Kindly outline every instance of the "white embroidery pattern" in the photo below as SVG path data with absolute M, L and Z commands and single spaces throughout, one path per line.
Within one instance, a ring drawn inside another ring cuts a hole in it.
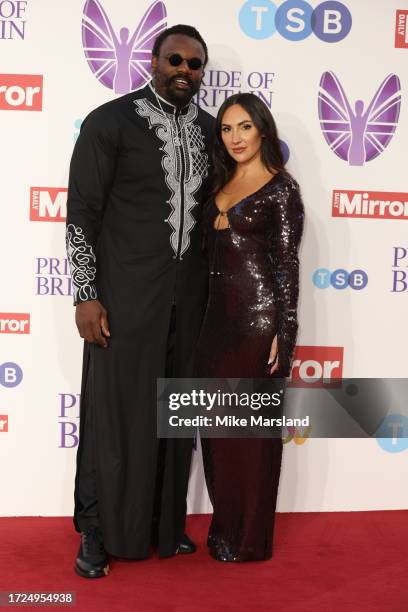
M 204 138 L 199 125 L 193 123 L 198 114 L 196 105 L 190 104 L 187 113 L 178 117 L 178 126 L 173 114 L 163 112 L 154 106 L 151 102 L 145 99 L 134 100 L 137 113 L 148 120 L 150 128 L 155 127 L 157 136 L 165 143 L 161 149 L 164 153 L 162 160 L 162 165 L 165 175 L 165 179 L 171 193 L 171 197 L 168 201 L 172 209 L 167 219 L 172 231 L 170 242 L 173 251 L 177 255 L 179 246 L 181 221 L 183 221 L 183 228 L 180 249 L 180 257 L 188 249 L 190 242 L 190 233 L 196 223 L 192 213 L 193 208 L 197 205 L 194 195 L 200 187 L 208 172 L 208 157 L 205 151 Z M 181 204 L 182 194 L 184 198 L 184 220 L 181 219 Z M 181 140 L 181 146 L 175 146 L 174 142 L 178 133 Z M 183 182 L 181 182 L 184 158 L 184 173 Z
M 82 228 L 71 223 L 66 227 L 66 244 L 68 259 L 70 265 L 73 287 L 74 299 L 74 303 L 85 301 L 92 299 L 97 299 L 97 292 L 94 283 L 96 272 L 96 266 L 95 268 L 96 258 L 92 246 L 86 242 Z

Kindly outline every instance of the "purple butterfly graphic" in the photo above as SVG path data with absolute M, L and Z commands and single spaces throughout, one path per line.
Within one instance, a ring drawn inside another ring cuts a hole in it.
M 389 143 L 397 127 L 401 103 L 400 84 L 398 76 L 394 74 L 388 75 L 378 89 L 364 113 L 364 104 L 363 100 L 357 100 L 353 110 L 338 79 L 332 71 L 323 73 L 320 82 L 320 89 L 318 99 L 318 109 L 321 128 L 324 136 L 331 149 L 342 159 L 349 162 L 353 166 L 360 166 L 380 155 Z
M 84 7 L 82 25 L 82 39 L 85 55 L 92 71 L 100 82 L 107 87 L 113 89 L 118 94 L 123 94 L 142 87 L 151 79 L 150 70 L 151 52 L 157 35 L 165 29 L 167 15 L 164 2 L 157 0 L 149 7 L 132 36 L 128 28 L 121 27 L 118 38 L 99 0 L 87 0 Z

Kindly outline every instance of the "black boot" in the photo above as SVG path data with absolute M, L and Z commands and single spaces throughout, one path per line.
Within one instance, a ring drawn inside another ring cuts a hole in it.
M 193 541 L 189 538 L 187 534 L 183 534 L 183 535 L 179 544 L 175 552 L 175 554 L 188 554 L 196 552 L 197 548 Z
M 104 548 L 102 533 L 99 527 L 91 526 L 81 533 L 81 541 L 75 565 L 75 570 L 78 575 L 87 578 L 97 578 L 105 576 L 109 573 L 109 567 L 108 558 Z

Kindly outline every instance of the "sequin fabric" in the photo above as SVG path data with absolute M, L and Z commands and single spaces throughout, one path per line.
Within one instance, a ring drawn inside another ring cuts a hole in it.
M 304 213 L 298 185 L 288 174 L 278 173 L 264 186 L 229 209 L 227 216 L 229 228 L 218 230 L 220 216 L 214 200 L 209 201 L 204 212 L 204 242 L 210 265 L 210 284 L 209 299 L 198 347 L 195 374 L 200 377 L 266 377 L 269 371 L 268 361 L 273 338 L 277 333 L 278 343 L 279 369 L 273 376 L 284 377 L 289 375 L 292 356 L 297 334 L 297 306 L 299 286 L 299 271 L 298 248 L 302 233 Z M 282 442 L 277 439 L 202 439 L 203 457 L 207 486 L 214 511 L 208 538 L 209 553 L 219 561 L 239 561 L 262 560 L 271 558 L 275 509 L 281 464 Z

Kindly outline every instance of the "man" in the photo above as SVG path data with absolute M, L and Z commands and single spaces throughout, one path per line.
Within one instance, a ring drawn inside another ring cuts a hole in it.
M 198 32 L 190 26 L 177 25 L 159 34 L 152 51 L 152 82 L 142 89 L 105 104 L 91 113 L 84 122 L 71 160 L 67 220 L 67 250 L 72 272 L 77 328 L 85 341 L 82 382 L 80 439 L 77 456 L 74 525 L 81 534 L 81 543 L 75 566 L 77 574 L 90 578 L 103 576 L 109 572 L 108 554 L 123 558 L 139 559 L 148 558 L 151 545 L 156 545 L 160 557 L 195 551 L 195 546 L 184 533 L 187 489 L 192 446 L 192 440 L 158 440 L 156 432 L 156 378 L 166 376 L 191 377 L 194 353 L 206 300 L 207 270 L 201 251 L 199 215 L 208 173 L 208 149 L 213 119 L 190 101 L 200 86 L 208 56 L 206 44 Z

